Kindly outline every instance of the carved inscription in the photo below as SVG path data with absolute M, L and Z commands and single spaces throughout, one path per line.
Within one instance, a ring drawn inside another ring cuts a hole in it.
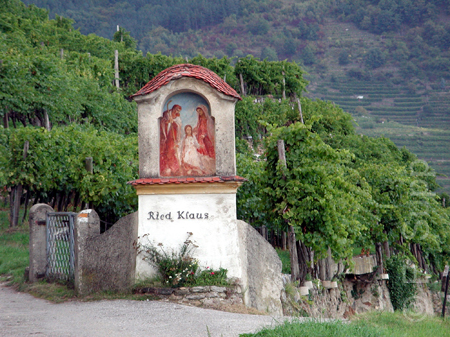
M 199 220 L 205 220 L 209 219 L 209 213 L 198 213 L 186 211 L 176 211 L 176 213 L 169 212 L 167 213 L 151 211 L 149 213 L 148 211 L 148 216 L 147 220 L 175 220 L 173 219 L 182 220 L 196 219 Z

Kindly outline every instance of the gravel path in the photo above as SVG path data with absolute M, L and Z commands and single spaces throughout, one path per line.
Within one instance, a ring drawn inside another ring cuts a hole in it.
M 132 336 L 142 337 L 151 336 L 165 337 L 178 336 L 238 336 L 242 333 L 255 332 L 265 326 L 270 326 L 277 324 L 277 320 L 269 316 L 261 316 L 231 313 L 180 305 L 168 302 L 119 300 L 91 302 L 79 302 L 75 301 L 58 304 L 35 298 L 29 294 L 17 292 L 0 284 L 0 336 L 47 336 L 82 337 L 93 336 L 97 337 Z

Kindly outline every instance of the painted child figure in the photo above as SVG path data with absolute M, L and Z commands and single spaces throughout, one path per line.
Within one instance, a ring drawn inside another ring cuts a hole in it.
M 200 147 L 199 143 L 192 133 L 192 125 L 186 125 L 184 129 L 185 133 L 185 136 L 182 143 L 182 165 L 185 175 L 192 176 L 197 176 L 205 174 L 199 152 L 197 151 Z

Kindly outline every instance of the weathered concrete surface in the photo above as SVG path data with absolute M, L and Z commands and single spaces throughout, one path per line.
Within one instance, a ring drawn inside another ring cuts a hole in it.
M 180 337 L 217 336 L 234 337 L 240 334 L 255 332 L 266 326 L 270 326 L 283 322 L 274 320 L 271 316 L 262 316 L 238 314 L 205 309 L 164 302 L 150 301 L 132 301 L 124 300 L 89 302 L 79 302 L 75 301 L 58 304 L 53 304 L 41 299 L 37 299 L 28 294 L 17 293 L 11 289 L 0 285 L 0 335 L 5 337 L 34 335 L 32 336 L 99 337 L 145 336 L 154 337 Z
M 46 257 L 46 241 L 47 243 L 46 234 L 46 215 L 50 212 L 54 212 L 53 208 L 46 204 L 36 204 L 31 207 L 29 215 L 29 228 L 30 232 L 29 247 L 30 264 L 29 265 L 29 278 L 30 282 L 34 282 L 45 276 L 47 262 Z
M 281 294 L 283 287 L 282 276 L 281 272 L 282 268 L 282 264 L 274 248 L 250 225 L 242 221 L 237 221 L 240 239 L 241 249 L 245 254 L 245 262 L 246 276 L 243 280 L 243 284 L 247 284 L 249 288 L 244 290 L 245 294 L 244 299 L 249 307 L 278 316 L 282 316 L 283 314 L 281 299 Z
M 228 277 L 242 278 L 243 261 L 238 256 L 240 247 L 236 221 L 236 194 L 178 194 L 176 195 L 139 195 L 139 227 L 138 231 L 139 241 L 142 245 L 156 247 L 163 250 L 167 253 L 178 252 L 188 236 L 188 232 L 193 234 L 189 239 L 197 246 L 192 252 L 193 257 L 198 259 L 200 265 L 203 269 L 207 267 L 214 269 L 224 268 L 228 270 Z M 136 263 L 136 279 L 154 276 L 158 271 L 147 262 L 142 260 L 143 254 L 139 254 Z M 190 219 L 189 214 L 196 216 Z M 161 213 L 165 216 L 161 221 Z M 156 220 L 156 214 L 159 214 L 158 220 Z M 162 243 L 162 247 L 157 246 Z
M 102 290 L 124 290 L 129 288 L 134 284 L 135 274 L 136 250 L 133 245 L 137 239 L 137 229 L 138 225 L 137 212 L 131 214 L 122 218 L 107 231 L 100 235 L 99 226 L 100 224 L 97 213 L 90 211 L 87 218 L 78 216 L 76 230 L 76 239 L 77 237 L 76 249 L 77 263 L 75 285 L 77 292 L 81 294 L 85 294 Z
M 374 271 L 374 267 L 377 265 L 375 256 L 373 255 L 369 255 L 371 256 L 354 257 L 353 260 L 354 266 L 351 270 L 350 273 L 357 275 L 361 275 L 371 273 Z

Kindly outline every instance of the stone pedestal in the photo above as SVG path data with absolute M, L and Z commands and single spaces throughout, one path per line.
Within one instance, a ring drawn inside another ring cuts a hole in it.
M 30 231 L 29 248 L 30 263 L 29 266 L 29 282 L 35 282 L 45 276 L 47 261 L 46 251 L 47 249 L 46 226 L 46 219 L 47 213 L 54 211 L 53 208 L 45 204 L 37 204 L 31 207 L 29 217 L 29 227 Z

